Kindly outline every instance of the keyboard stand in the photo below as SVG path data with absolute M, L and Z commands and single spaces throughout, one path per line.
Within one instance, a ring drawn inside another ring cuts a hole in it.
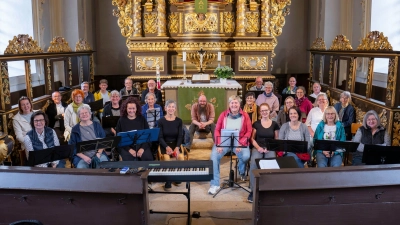
M 159 211 L 149 210 L 150 214 L 187 214 L 187 225 L 189 225 L 191 224 L 191 220 L 190 201 L 190 182 L 186 182 L 186 188 L 189 190 L 186 192 L 172 192 L 154 191 L 154 190 L 150 188 L 151 189 L 147 192 L 150 194 L 182 194 L 187 197 L 188 206 L 187 208 L 187 212 L 179 212 L 163 211 Z

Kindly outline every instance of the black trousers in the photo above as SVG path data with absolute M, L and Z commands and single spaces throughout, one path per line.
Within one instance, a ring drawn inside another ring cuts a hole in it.
M 141 157 L 135 157 L 126 150 L 121 148 L 118 148 L 119 153 L 122 158 L 123 161 L 153 161 L 153 155 L 150 149 L 151 148 L 145 148 L 143 153 Z

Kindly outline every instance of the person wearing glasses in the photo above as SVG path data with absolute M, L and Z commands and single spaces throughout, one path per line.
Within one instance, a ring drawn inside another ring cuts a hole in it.
M 85 96 L 83 91 L 78 89 L 75 89 L 71 94 L 72 103 L 70 103 L 67 107 L 65 111 L 64 118 L 64 124 L 65 128 L 64 135 L 65 141 L 69 140 L 72 128 L 73 127 L 81 120 L 79 120 L 79 116 L 77 113 L 78 108 L 84 104 L 83 102 L 84 96 Z
M 265 90 L 263 94 L 260 94 L 257 98 L 256 103 L 259 107 L 262 103 L 267 103 L 271 108 L 270 116 L 271 118 L 275 118 L 277 116 L 277 112 L 279 109 L 279 99 L 273 93 L 273 86 L 272 82 L 269 81 L 264 83 Z
M 313 138 L 315 144 L 315 140 L 331 140 L 344 141 L 346 140 L 345 135 L 344 129 L 341 122 L 339 120 L 338 114 L 333 106 L 329 106 L 324 110 L 322 121 L 318 125 L 315 131 Z M 335 167 L 340 167 L 342 163 L 342 159 L 344 150 L 342 149 L 338 149 L 334 151 L 326 150 L 316 150 L 316 159 L 318 167 L 328 167 L 326 166 Z M 330 162 L 328 166 L 328 164 L 328 158 Z
M 110 94 L 111 102 L 104 107 L 103 116 L 103 117 L 116 116 L 120 116 L 120 95 L 119 91 L 116 90 L 112 90 Z M 116 132 L 114 128 L 104 128 L 107 137 L 108 136 L 115 136 L 116 134 Z
M 352 138 L 351 130 L 351 126 L 355 121 L 355 110 L 353 106 L 351 104 L 351 96 L 350 92 L 346 91 L 345 91 L 340 94 L 340 102 L 335 104 L 334 107 L 338 113 L 339 119 L 342 123 L 343 127 L 344 127 L 346 136 L 346 140 L 351 140 Z
M 63 134 L 65 130 L 64 121 L 64 114 L 68 104 L 62 101 L 62 97 L 60 93 L 61 92 L 56 91 L 52 93 L 52 100 L 45 111 L 48 117 L 49 121 L 48 125 L 49 127 L 54 129 L 57 134 L 57 136 L 61 142 L 63 142 Z M 65 142 L 60 144 L 68 144 Z
M 30 124 L 32 114 L 38 110 L 32 110 L 32 105 L 31 101 L 28 97 L 22 96 L 19 100 L 18 102 L 19 110 L 17 114 L 12 118 L 13 127 L 16 137 L 16 139 L 20 142 L 22 151 L 23 150 L 25 150 L 24 139 L 25 136 L 28 131 L 32 130 L 31 122 Z
M 365 115 L 363 119 L 363 124 L 357 131 L 354 137 L 353 141 L 360 143 L 355 153 L 353 153 L 352 165 L 362 165 L 362 160 L 364 148 L 364 144 L 368 144 L 386 146 L 390 146 L 391 142 L 390 137 L 385 127 L 382 126 L 380 118 L 375 110 L 369 110 Z
M 310 111 L 313 107 L 312 103 L 311 102 L 305 95 L 306 91 L 304 87 L 303 86 L 299 86 L 296 90 L 296 96 L 295 103 L 302 113 L 304 118 L 305 118 L 307 117 Z M 304 121 L 301 122 L 305 122 L 305 120 L 306 119 L 303 119 Z
M 29 157 L 29 151 L 37 151 L 49 148 L 60 145 L 59 140 L 55 131 L 55 130 L 47 126 L 49 122 L 47 115 L 43 111 L 38 111 L 33 113 L 32 117 L 30 122 L 33 129 L 28 132 L 24 138 L 24 142 L 26 149 L 25 148 L 27 160 Z M 56 161 L 35 165 L 35 167 L 54 167 L 63 168 L 65 164 L 59 164 L 59 160 Z
M 266 139 L 278 139 L 279 133 L 279 126 L 276 122 L 271 120 L 270 117 L 271 107 L 266 103 L 262 103 L 260 106 L 260 110 L 261 120 L 256 121 L 253 125 L 252 136 L 251 141 L 253 146 L 250 163 L 250 189 L 252 190 L 254 186 L 254 176 L 251 171 L 257 168 L 256 164 L 255 159 L 264 158 L 271 158 L 276 157 L 275 151 L 269 151 L 266 143 Z M 248 197 L 248 202 L 253 202 L 253 192 L 251 191 Z
M 328 106 L 328 99 L 326 95 L 326 94 L 323 93 L 318 95 L 315 101 L 315 103 L 317 107 L 312 108 L 309 113 L 308 115 L 305 123 L 308 127 L 309 132 L 312 138 L 314 137 L 314 133 L 318 125 L 322 120 L 323 118 L 323 114 L 325 110 Z
M 137 89 L 133 87 L 133 83 L 132 79 L 128 78 L 126 78 L 124 82 L 125 87 L 120 90 L 120 93 L 121 97 L 124 96 L 138 94 L 138 93 Z
M 89 91 L 89 83 L 87 81 L 83 81 L 85 82 L 82 82 L 81 87 L 82 92 L 83 90 L 84 95 L 83 99 L 83 103 L 87 104 L 95 101 L 94 95 Z

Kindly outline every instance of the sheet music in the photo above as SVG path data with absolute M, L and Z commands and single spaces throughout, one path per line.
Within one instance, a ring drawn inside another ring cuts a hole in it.
M 234 138 L 233 142 L 233 146 L 240 146 L 239 141 L 238 143 L 239 137 L 239 130 L 225 129 L 221 129 L 221 139 L 220 146 L 223 147 L 229 147 L 231 144 L 231 139 L 232 133 Z
M 155 122 L 159 120 L 160 118 L 160 108 L 155 108 L 153 109 L 148 109 L 147 112 L 147 119 L 150 130 L 151 129 L 155 127 Z
M 275 159 L 271 160 L 273 159 L 269 160 L 260 160 L 259 163 L 260 169 L 280 169 L 280 168 L 276 160 Z

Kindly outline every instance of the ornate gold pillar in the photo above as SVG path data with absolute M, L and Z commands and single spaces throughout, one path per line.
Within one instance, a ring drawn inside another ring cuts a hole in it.
M 1 109 L 5 111 L 6 110 L 11 108 L 11 104 L 10 106 L 11 100 L 11 96 L 10 87 L 8 70 L 8 66 L 7 62 L 0 62 L 0 76 L 1 74 L 0 81 L 0 93 Z M 6 106 L 7 104 L 7 108 Z
M 246 0 L 238 0 L 237 3 L 237 12 L 236 29 L 236 36 L 245 36 L 245 6 Z
M 133 37 L 142 37 L 142 27 L 141 10 L 141 1 L 139 0 L 133 0 Z
M 270 36 L 269 25 L 269 17 L 270 1 L 268 0 L 262 0 L 261 3 L 261 22 L 260 20 L 261 28 L 261 36 Z
M 157 0 L 157 16 L 158 28 L 158 32 L 157 36 L 164 37 L 166 36 L 166 7 L 165 0 Z
M 26 91 L 27 97 L 31 99 L 31 102 L 33 99 L 33 95 L 32 82 L 32 78 L 30 65 L 30 61 L 28 60 L 24 60 L 25 68 L 25 73 L 26 87 Z

